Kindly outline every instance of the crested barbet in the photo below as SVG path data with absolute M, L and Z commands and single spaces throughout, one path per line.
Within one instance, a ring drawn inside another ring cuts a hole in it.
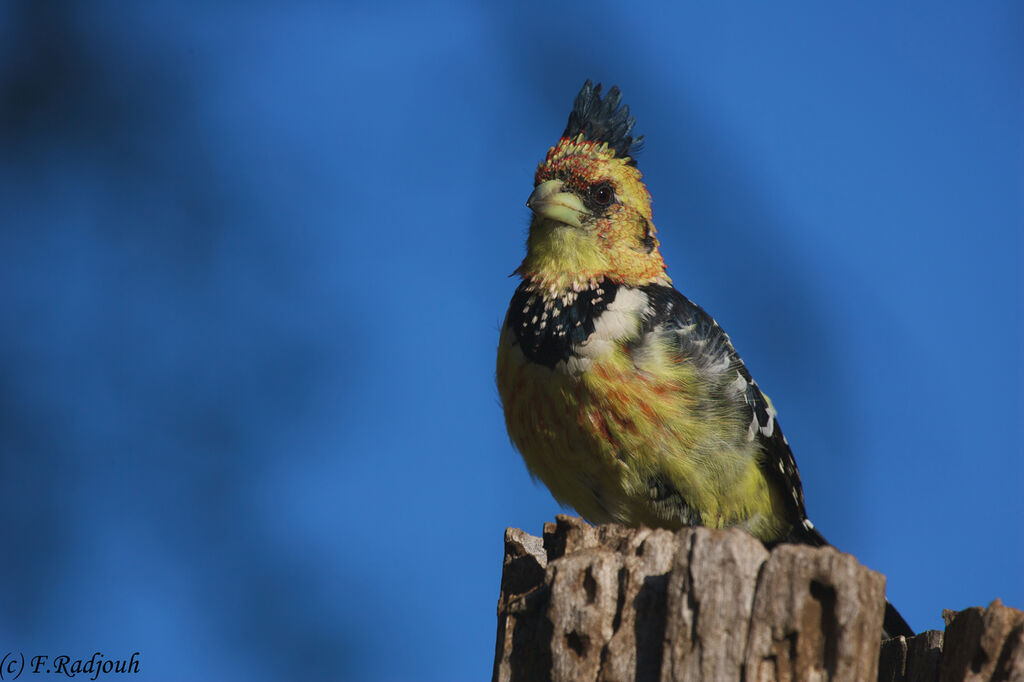
M 685 526 L 740 527 L 769 546 L 782 542 L 827 545 L 807 516 L 798 468 L 770 400 L 758 387 L 727 336 L 711 316 L 676 290 L 667 274 L 652 218 L 651 201 L 634 156 L 641 139 L 632 136 L 634 121 L 615 86 L 602 99 L 600 86 L 587 81 L 577 96 L 564 133 L 537 168 L 533 191 L 526 204 L 533 213 L 524 259 L 516 272 L 522 280 L 513 296 L 500 334 L 496 378 L 510 437 L 533 475 L 542 480 L 560 503 L 571 506 L 590 522 L 675 529 Z M 898 612 L 887 603 L 883 630 L 886 636 L 914 634 Z

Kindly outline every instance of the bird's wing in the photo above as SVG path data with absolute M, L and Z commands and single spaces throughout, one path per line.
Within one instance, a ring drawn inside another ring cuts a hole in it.
M 807 520 L 800 476 L 794 457 L 778 423 L 771 403 L 759 388 L 723 330 L 709 314 L 670 286 L 653 285 L 642 288 L 650 299 L 649 315 L 645 318 L 643 332 L 675 332 L 669 335 L 680 358 L 692 363 L 703 381 L 707 382 L 714 401 L 730 401 L 747 418 L 748 430 L 742 437 L 756 441 L 763 453 L 760 464 L 765 476 L 783 495 L 788 520 L 793 524 L 793 530 L 787 540 L 816 545 L 827 544 Z

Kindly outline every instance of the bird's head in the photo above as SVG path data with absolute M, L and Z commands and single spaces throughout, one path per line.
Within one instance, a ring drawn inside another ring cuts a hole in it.
M 613 86 L 602 100 L 600 83 L 595 86 L 588 80 L 577 96 L 565 130 L 558 144 L 551 148 L 537 170 L 534 190 L 526 203 L 534 214 L 531 222 L 526 257 L 517 272 L 540 290 L 555 292 L 589 288 L 606 279 L 622 284 L 637 286 L 654 283 L 669 284 L 652 220 L 650 197 L 632 155 L 642 140 L 631 135 L 635 121 L 629 114 L 628 106 L 620 106 L 621 93 Z

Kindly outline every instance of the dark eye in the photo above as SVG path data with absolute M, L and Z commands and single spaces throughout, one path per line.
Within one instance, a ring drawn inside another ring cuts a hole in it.
M 605 206 L 611 204 L 614 197 L 614 192 L 612 186 L 608 183 L 600 183 L 592 188 L 592 195 L 594 200 L 598 205 Z

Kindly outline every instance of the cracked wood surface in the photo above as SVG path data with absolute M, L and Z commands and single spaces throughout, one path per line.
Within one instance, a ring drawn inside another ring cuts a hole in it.
M 559 515 L 556 522 L 545 524 L 543 540 L 511 527 L 506 532 L 493 679 L 503 682 L 533 681 L 618 680 L 875 680 L 895 682 L 1000 679 L 1024 681 L 1024 614 L 995 602 L 987 609 L 976 608 L 948 615 L 944 654 L 942 632 L 933 631 L 911 638 L 890 640 L 879 647 L 884 606 L 884 577 L 860 565 L 855 558 L 832 549 L 782 544 L 769 553 L 760 542 L 740 531 L 686 528 L 676 532 L 609 525 L 593 527 L 578 518 Z

